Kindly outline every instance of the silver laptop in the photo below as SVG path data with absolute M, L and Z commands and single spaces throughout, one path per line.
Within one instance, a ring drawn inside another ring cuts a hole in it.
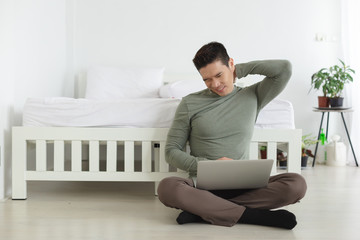
M 266 159 L 262 159 L 260 160 L 213 160 L 199 161 L 197 173 L 196 188 L 207 190 L 215 190 L 238 189 L 253 189 L 267 186 L 273 164 L 274 160 Z

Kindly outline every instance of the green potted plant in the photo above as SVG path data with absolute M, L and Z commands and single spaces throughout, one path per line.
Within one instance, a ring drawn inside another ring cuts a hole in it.
M 321 89 L 323 94 L 322 96 L 318 96 L 318 107 L 321 108 L 325 108 L 329 107 L 329 100 L 328 96 L 329 86 L 328 77 L 329 79 L 329 73 L 327 69 L 325 68 L 323 68 L 321 69 L 312 75 L 311 80 L 311 88 L 309 91 L 312 89 L 320 90 Z
M 329 68 L 330 77 L 329 78 L 329 85 L 330 103 L 331 107 L 341 107 L 343 102 L 343 97 L 341 97 L 342 92 L 344 88 L 344 85 L 347 83 L 353 82 L 353 79 L 352 74 L 355 74 L 355 71 L 348 66 L 346 66 L 344 62 L 339 59 L 340 63 L 341 61 L 341 66 L 337 65 L 335 65 Z
M 261 159 L 266 159 L 267 157 L 267 147 L 265 146 L 261 146 L 260 149 L 260 153 Z
M 342 106 L 343 97 L 341 97 L 342 92 L 345 84 L 353 81 L 352 74 L 355 74 L 355 71 L 348 66 L 346 66 L 344 62 L 339 59 L 342 65 L 335 65 L 329 68 L 323 68 L 318 71 L 312 75 L 311 80 L 311 84 L 312 86 L 310 90 L 314 88 L 318 90 L 322 88 L 323 96 L 319 97 L 319 107 L 329 107 L 330 104 L 332 108 L 333 107 L 338 107 Z
M 318 142 L 317 137 L 316 137 L 311 134 L 307 134 L 302 136 L 302 144 L 301 149 L 302 147 L 301 154 L 301 166 L 303 167 L 307 167 L 308 157 L 312 157 L 313 158 L 314 156 L 309 148 L 311 146 L 317 143 Z

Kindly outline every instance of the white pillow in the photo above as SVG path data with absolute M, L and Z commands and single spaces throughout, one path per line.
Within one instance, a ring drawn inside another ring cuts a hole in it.
M 159 90 L 162 85 L 164 68 L 139 68 L 131 67 L 123 68 L 97 66 L 88 70 L 87 75 L 87 82 L 85 98 L 89 99 L 110 100 L 129 98 L 159 98 Z
M 161 87 L 159 92 L 161 98 L 181 98 L 190 94 L 190 93 L 197 92 L 206 88 L 206 86 L 204 82 L 200 80 L 192 79 L 194 80 L 183 80 L 170 83 Z

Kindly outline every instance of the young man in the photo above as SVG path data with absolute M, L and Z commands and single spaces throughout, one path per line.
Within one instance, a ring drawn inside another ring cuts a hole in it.
M 193 61 L 208 89 L 188 95 L 183 98 L 177 109 L 173 123 L 169 131 L 165 152 L 167 162 L 176 167 L 189 172 L 191 178 L 187 179 L 175 177 L 166 178 L 161 181 L 158 188 L 158 195 L 161 202 L 166 206 L 184 210 L 177 219 L 178 224 L 197 222 L 205 222 L 225 226 L 232 226 L 237 223 L 253 224 L 292 229 L 297 224 L 295 215 L 285 210 L 269 210 L 298 202 L 306 193 L 306 183 L 301 175 L 293 173 L 287 173 L 270 177 L 268 187 L 246 191 L 236 190 L 208 191 L 195 188 L 196 175 L 198 162 L 204 160 L 248 159 L 249 146 L 257 116 L 260 110 L 284 89 L 291 75 L 291 64 L 285 60 L 278 60 L 256 61 L 234 65 L 234 61 L 229 57 L 225 48 L 221 43 L 213 42 L 205 45 L 197 52 Z M 262 81 L 246 88 L 234 87 L 235 78 L 242 78 L 249 74 L 258 74 L 266 76 Z M 182 151 L 189 140 L 191 154 Z

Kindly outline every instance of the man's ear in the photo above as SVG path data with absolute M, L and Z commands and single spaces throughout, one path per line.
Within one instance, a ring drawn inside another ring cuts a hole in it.
M 233 72 L 235 69 L 234 60 L 231 58 L 229 58 L 229 60 L 228 65 L 231 71 Z
M 237 81 L 236 80 L 236 73 L 234 61 L 232 58 L 230 58 L 228 64 L 229 64 L 229 68 L 233 74 L 234 77 L 233 82 Z
M 235 69 L 234 59 L 230 58 L 229 59 L 229 68 L 232 73 L 234 73 Z

